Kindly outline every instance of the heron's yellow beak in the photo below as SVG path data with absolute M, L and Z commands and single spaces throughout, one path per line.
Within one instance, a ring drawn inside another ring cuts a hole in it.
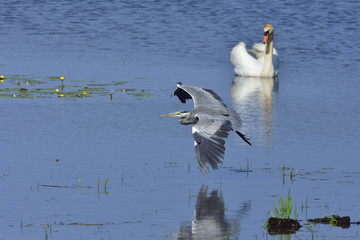
M 167 114 L 163 114 L 160 116 L 167 117 L 174 117 L 177 115 L 174 113 L 169 113 Z

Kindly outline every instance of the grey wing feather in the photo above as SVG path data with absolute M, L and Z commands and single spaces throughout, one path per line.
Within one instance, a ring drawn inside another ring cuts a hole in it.
M 203 88 L 203 90 L 209 93 L 216 99 L 222 102 L 223 101 L 221 97 L 214 92 L 213 90 L 209 89 L 207 89 Z
M 214 106 L 224 108 L 226 108 L 226 106 L 222 101 L 221 97 L 217 95 L 214 91 L 207 89 L 197 87 L 189 86 L 178 84 L 174 95 L 178 96 L 181 102 L 185 103 L 186 99 L 189 99 L 189 96 L 191 96 L 194 102 L 194 106 L 195 108 L 199 106 Z M 182 92 L 185 91 L 186 93 Z M 178 90 L 181 89 L 183 90 Z
M 219 120 L 211 119 L 204 117 L 200 117 L 198 122 L 193 128 L 193 135 L 195 142 L 195 148 L 198 164 L 202 174 L 208 173 L 208 167 L 209 163 L 213 169 L 217 169 L 220 164 L 221 166 L 224 158 L 225 148 L 225 142 L 224 138 L 228 138 L 228 133 L 231 129 L 231 125 L 230 121 L 226 120 Z

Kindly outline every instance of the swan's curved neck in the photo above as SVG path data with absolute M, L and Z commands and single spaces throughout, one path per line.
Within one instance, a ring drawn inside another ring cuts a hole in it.
M 268 77 L 273 77 L 274 75 L 273 56 L 273 47 L 274 35 L 272 31 L 269 36 L 268 40 L 265 44 L 265 56 L 263 69 L 261 75 L 261 76 Z

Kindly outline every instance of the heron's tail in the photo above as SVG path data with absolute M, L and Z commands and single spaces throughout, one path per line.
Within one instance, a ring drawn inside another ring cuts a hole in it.
M 239 114 L 234 110 L 230 108 L 229 107 L 228 111 L 233 130 L 236 131 L 240 130 L 242 124 L 241 121 Z
M 245 135 L 238 131 L 235 131 L 243 140 L 251 146 L 253 145 L 250 143 L 250 139 L 246 137 L 245 136 Z

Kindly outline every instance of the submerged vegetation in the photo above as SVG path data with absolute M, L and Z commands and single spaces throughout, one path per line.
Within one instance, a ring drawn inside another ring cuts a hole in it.
M 295 169 L 293 168 L 286 167 L 284 163 L 282 169 L 283 184 L 285 184 L 285 181 L 286 171 L 290 171 L 289 178 L 290 176 L 290 181 L 293 183 L 295 180 L 295 172 L 294 174 Z
M 27 98 L 31 99 L 36 98 L 56 98 L 78 99 L 96 96 L 101 96 L 110 101 L 117 99 L 118 100 L 127 98 L 128 96 L 132 96 L 138 99 L 153 97 L 152 90 L 139 89 L 139 90 L 132 88 L 123 88 L 122 86 L 130 83 L 130 81 L 114 81 L 110 83 L 97 83 L 91 80 L 89 84 L 82 80 L 69 80 L 62 76 L 50 76 L 42 78 L 24 75 L 10 75 L 8 76 L 0 76 L 0 98 Z M 114 91 L 115 91 L 119 94 L 113 95 Z

